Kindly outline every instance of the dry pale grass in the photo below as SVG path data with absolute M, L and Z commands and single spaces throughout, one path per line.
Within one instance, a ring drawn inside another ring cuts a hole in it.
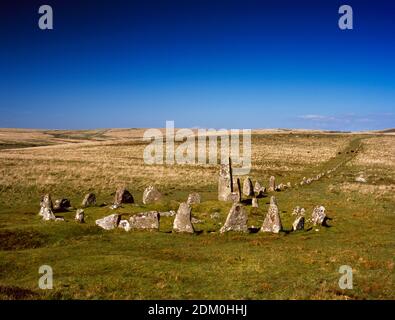
M 370 138 L 363 141 L 364 152 L 358 154 L 356 158 L 349 165 L 358 165 L 374 167 L 385 167 L 394 171 L 395 167 L 395 136 L 391 135 L 383 135 Z
M 346 182 L 335 186 L 333 185 L 329 186 L 329 190 L 339 189 L 343 192 L 357 192 L 364 195 L 373 195 L 377 199 L 383 198 L 385 196 L 389 196 L 395 200 L 395 185 L 378 185 L 359 183 L 358 182 L 352 183 Z
M 17 186 L 42 189 L 57 186 L 68 186 L 74 189 L 93 189 L 98 192 L 114 188 L 119 185 L 127 185 L 137 189 L 141 189 L 148 184 L 154 184 L 165 187 L 172 187 L 178 190 L 193 187 L 216 185 L 218 168 L 214 165 L 146 165 L 143 160 L 143 152 L 147 143 L 140 139 L 145 129 L 112 129 L 101 133 L 100 137 L 109 136 L 114 140 L 73 143 L 18 149 L 6 149 L 0 151 L 0 184 L 3 189 L 11 189 Z M 271 172 L 280 170 L 288 174 L 300 171 L 309 166 L 315 166 L 327 161 L 345 147 L 349 141 L 349 135 L 336 135 L 270 134 L 253 135 L 252 144 L 252 168 L 259 179 L 267 179 Z M 98 131 L 83 132 L 85 133 L 69 131 L 68 135 L 72 136 L 85 134 L 89 136 L 97 137 Z M 67 134 L 63 130 L 62 135 Z

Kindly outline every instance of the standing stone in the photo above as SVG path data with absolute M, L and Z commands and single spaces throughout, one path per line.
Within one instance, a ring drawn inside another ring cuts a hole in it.
M 155 230 L 159 230 L 159 224 L 160 216 L 158 212 L 156 211 L 152 211 L 148 212 L 140 213 L 139 214 L 131 216 L 129 220 L 130 228 L 131 229 L 138 229 Z
M 59 212 L 62 211 L 67 211 L 67 209 L 71 207 L 71 205 L 69 199 L 63 198 L 61 199 L 59 199 L 55 200 L 54 209 L 54 210 Z
M 261 232 L 269 232 L 278 233 L 282 230 L 282 226 L 278 208 L 276 200 L 274 196 L 272 196 L 270 200 L 270 204 L 267 215 L 266 215 L 265 219 L 261 228 Z
M 154 186 L 149 186 L 144 190 L 143 197 L 143 203 L 146 204 L 150 204 L 158 201 L 161 199 L 162 195 Z
M 96 205 L 96 197 L 94 193 L 89 193 L 87 194 L 86 194 L 82 202 L 81 206 L 83 207 L 87 207 Z
M 53 212 L 53 206 L 50 194 L 46 194 L 41 197 L 40 206 L 40 208 L 39 215 L 43 217 L 41 218 L 46 221 L 53 220 L 57 219 L 56 218 Z
M 189 205 L 196 204 L 200 204 L 201 200 L 199 193 L 194 192 L 194 193 L 189 194 L 187 201 L 188 206 Z
M 256 181 L 254 186 L 254 190 L 256 197 L 263 197 L 266 190 L 264 186 L 263 188 L 258 181 Z
M 220 233 L 222 233 L 230 231 L 243 232 L 247 232 L 248 230 L 247 224 L 248 218 L 247 213 L 245 209 L 242 204 L 238 203 L 234 203 L 236 204 L 233 204 L 228 215 L 225 223 L 220 230 Z
M 173 231 L 177 232 L 190 233 L 194 233 L 194 229 L 192 224 L 191 221 L 191 207 L 185 202 L 184 202 L 180 204 L 180 205 L 174 220 L 173 227 Z
M 259 207 L 257 198 L 255 197 L 253 198 L 252 199 L 252 207 L 257 208 Z
M 78 221 L 79 223 L 83 223 L 85 222 L 84 217 L 84 211 L 83 209 L 79 209 L 76 211 L 75 220 Z
M 326 219 L 325 208 L 324 206 L 316 206 L 313 211 L 311 220 L 313 224 L 314 225 L 324 225 Z
M 115 228 L 118 226 L 120 219 L 121 216 L 117 214 L 112 214 L 110 215 L 105 217 L 101 219 L 99 219 L 95 221 L 96 225 L 97 225 L 106 230 L 110 230 Z
M 114 200 L 114 204 L 119 206 L 120 204 L 125 203 L 134 203 L 134 199 L 130 192 L 125 188 L 122 187 L 117 189 Z
M 40 211 L 41 215 L 42 215 L 42 219 L 46 221 L 52 220 L 56 220 L 56 218 L 53 212 L 50 208 L 42 207 Z
M 254 190 L 252 182 L 250 178 L 248 177 L 247 176 L 244 180 L 243 185 L 243 189 L 242 191 L 245 196 L 254 196 Z
M 293 231 L 302 230 L 304 229 L 304 225 L 305 219 L 303 216 L 298 216 L 300 217 L 297 217 L 295 221 L 293 223 Z
M 42 196 L 40 202 L 40 207 L 43 208 L 48 208 L 52 210 L 53 210 L 53 206 L 52 201 L 50 194 L 46 194 Z M 42 215 L 40 209 L 39 215 Z
M 269 180 L 269 190 L 270 192 L 274 192 L 276 189 L 275 177 L 273 176 L 271 176 Z
M 225 164 L 221 164 L 220 169 L 220 171 L 218 183 L 218 200 L 221 201 L 228 201 L 229 194 L 230 195 L 233 191 L 233 180 L 232 173 L 231 160 L 229 157 L 229 162 Z

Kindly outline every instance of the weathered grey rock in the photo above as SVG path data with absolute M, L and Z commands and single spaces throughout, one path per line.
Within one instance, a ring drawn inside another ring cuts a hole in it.
M 311 219 L 313 225 L 323 225 L 325 221 L 326 215 L 324 206 L 316 206 L 313 211 Z
M 267 215 L 266 216 L 260 231 L 262 232 L 266 232 L 279 233 L 282 229 L 282 225 L 276 200 L 274 196 L 272 196 L 270 200 L 270 203 Z
M 269 179 L 269 189 L 267 189 L 271 192 L 274 192 L 276 189 L 275 177 L 273 176 L 272 175 Z
M 194 233 L 194 228 L 191 221 L 191 208 L 186 202 L 182 202 L 184 203 L 181 203 L 178 210 L 173 223 L 173 231 L 177 232 L 188 233 Z
M 131 216 L 129 220 L 131 230 L 132 229 L 138 229 L 155 230 L 159 230 L 159 226 L 160 216 L 158 212 L 156 211 L 148 211 L 150 212 L 146 212 L 140 213 L 136 215 Z
M 51 220 L 56 220 L 56 218 L 53 212 L 50 208 L 45 207 L 41 207 L 40 214 L 42 216 L 42 220 L 48 221 Z
M 101 219 L 99 219 L 95 221 L 96 225 L 97 225 L 106 230 L 110 230 L 115 228 L 118 226 L 120 219 L 121 216 L 117 214 L 112 214 L 110 215 L 105 217 Z
M 60 212 L 63 211 L 67 211 L 71 206 L 69 199 L 63 198 L 61 199 L 59 199 L 55 200 L 54 208 L 53 206 L 54 211 Z
M 50 194 L 46 194 L 42 196 L 40 200 L 40 208 L 47 208 L 51 210 L 51 211 L 53 210 L 53 206 L 52 201 Z M 43 216 L 42 211 L 42 210 L 40 210 L 39 215 Z
M 257 198 L 253 197 L 255 198 L 252 198 L 252 207 L 258 208 L 259 207 Z
M 157 188 L 151 185 L 152 186 L 148 186 L 144 191 L 143 196 L 143 203 L 146 204 L 150 204 L 158 201 L 161 199 L 162 195 L 158 190 Z
M 114 204 L 119 205 L 123 203 L 134 203 L 134 199 L 130 192 L 125 188 L 122 187 L 117 189 L 114 200 Z
M 230 195 L 233 191 L 233 180 L 231 163 L 231 159 L 229 157 L 228 162 L 229 163 L 223 164 L 221 164 L 220 169 L 218 184 L 218 200 L 221 201 L 228 201 L 229 193 Z
M 305 209 L 300 207 L 301 206 L 296 206 L 293 210 L 292 215 L 296 215 L 297 217 L 302 216 L 306 215 L 305 214 Z
M 363 176 L 359 176 L 355 178 L 355 181 L 358 182 L 362 183 L 366 183 L 367 181 Z
M 266 188 L 260 185 L 261 184 L 257 181 L 256 181 L 254 186 L 254 190 L 256 197 L 263 197 L 265 192 L 266 192 Z
M 243 189 L 242 191 L 245 196 L 254 196 L 254 190 L 252 182 L 250 178 L 248 177 L 247 176 L 244 180 L 243 185 Z
M 290 188 L 292 187 L 291 182 L 287 182 L 287 187 Z
M 194 192 L 190 194 L 189 195 L 187 200 L 187 204 L 189 205 L 196 204 L 200 204 L 201 200 L 200 195 L 199 193 Z
M 287 189 L 287 185 L 282 183 L 281 183 L 275 187 L 275 191 L 282 191 L 286 189 Z
M 82 209 L 77 209 L 75 217 L 75 220 L 79 222 L 79 223 L 83 223 L 85 222 L 84 218 L 85 218 L 84 210 Z
M 64 217 L 55 217 L 55 221 L 58 222 L 64 222 L 65 221 Z
M 130 224 L 128 220 L 120 220 L 119 225 L 118 223 L 118 228 L 121 228 L 128 232 L 131 229 Z
M 40 206 L 40 208 L 39 215 L 43 217 L 41 218 L 46 221 L 53 220 L 57 219 L 56 218 L 53 212 L 53 206 L 50 194 L 46 194 L 41 197 Z
M 225 223 L 220 230 L 220 233 L 228 232 L 229 231 L 244 232 L 248 232 L 248 229 L 247 224 L 248 218 L 247 213 L 243 205 L 239 203 L 234 203 L 232 206 L 228 215 Z
M 159 212 L 160 217 L 171 217 L 176 215 L 176 212 L 171 210 L 172 211 L 163 212 Z
M 298 216 L 300 217 L 297 217 L 295 221 L 293 223 L 293 231 L 302 230 L 304 229 L 304 225 L 305 219 L 303 216 Z
M 87 194 L 86 194 L 82 202 L 81 206 L 84 207 L 95 206 L 96 204 L 96 197 L 94 193 L 89 193 Z

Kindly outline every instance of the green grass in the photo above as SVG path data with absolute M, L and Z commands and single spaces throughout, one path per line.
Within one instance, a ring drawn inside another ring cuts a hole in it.
M 0 299 L 347 299 L 394 299 L 394 258 L 395 238 L 393 234 L 395 205 L 392 197 L 384 196 L 379 198 L 354 192 L 346 192 L 328 187 L 352 181 L 358 172 L 370 168 L 341 166 L 336 172 L 308 185 L 276 193 L 284 229 L 290 230 L 294 217 L 290 214 L 296 205 L 306 208 L 308 218 L 316 205 L 324 205 L 331 220 L 329 228 L 313 228 L 308 231 L 284 232 L 277 235 L 257 233 L 243 234 L 233 233 L 219 234 L 218 230 L 224 222 L 231 204 L 216 201 L 216 185 L 210 185 L 188 190 L 169 189 L 161 203 L 150 205 L 126 205 L 118 211 L 126 217 L 134 213 L 151 210 L 176 210 L 180 201 L 185 201 L 189 191 L 201 192 L 203 203 L 193 206 L 193 215 L 204 222 L 195 225 L 198 235 L 171 234 L 173 218 L 162 218 L 159 232 L 132 231 L 128 233 L 120 229 L 109 231 L 102 230 L 94 225 L 95 220 L 114 212 L 105 207 L 94 207 L 85 209 L 87 224 L 78 224 L 73 221 L 75 211 L 62 214 L 67 222 L 43 222 L 37 215 L 40 190 L 20 188 L 18 192 L 1 189 L 0 207 Z M 355 137 L 345 151 L 321 165 L 296 172 L 289 180 L 293 185 L 304 176 L 309 177 L 351 159 L 355 154 L 348 151 L 357 149 L 364 137 Z M 38 290 L 39 267 L 44 264 L 52 266 L 54 273 L 54 290 Z M 269 197 L 259 199 L 259 209 L 247 208 L 249 215 L 249 226 L 260 226 L 268 209 Z M 338 272 L 340 265 L 349 265 L 353 268 L 354 289 L 342 291 L 337 284 L 340 276 Z M 67 194 L 74 206 L 78 207 L 86 190 L 80 193 L 64 184 L 63 194 Z M 111 193 L 98 193 L 98 203 L 111 203 Z M 380 184 L 394 184 L 391 175 L 381 177 Z M 134 190 L 132 185 L 130 189 L 139 203 L 142 190 Z M 209 216 L 218 211 L 221 217 L 216 220 Z M 16 204 L 12 202 L 13 197 L 17 199 Z

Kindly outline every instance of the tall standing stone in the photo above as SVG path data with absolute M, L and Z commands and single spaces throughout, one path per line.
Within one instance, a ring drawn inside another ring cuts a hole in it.
M 247 224 L 248 218 L 247 213 L 243 205 L 239 203 L 234 203 L 232 206 L 228 215 L 225 223 L 220 230 L 220 233 L 222 233 L 230 231 L 243 232 L 247 232 L 248 230 Z
M 191 220 L 191 208 L 186 202 L 182 202 L 184 203 L 181 203 L 175 217 L 173 224 L 173 231 L 177 232 L 186 233 L 194 233 L 194 229 Z
M 86 194 L 82 202 L 82 207 L 87 207 L 96 205 L 96 197 L 94 193 L 90 193 Z
M 158 189 L 153 186 L 149 186 L 144 190 L 143 197 L 143 203 L 146 204 L 150 204 L 158 201 L 161 199 L 162 195 L 159 191 Z
M 114 201 L 114 205 L 116 205 L 118 206 L 123 203 L 134 203 L 134 199 L 130 192 L 125 188 L 118 188 L 115 195 Z
M 243 185 L 243 194 L 246 196 L 254 196 L 254 190 L 252 182 L 250 178 L 248 177 L 247 176 L 244 180 Z
M 52 200 L 50 194 L 46 194 L 41 197 L 40 206 L 40 208 L 39 215 L 42 216 L 42 219 L 47 221 L 51 220 L 55 220 L 56 218 L 53 212 L 53 205 Z
M 279 211 L 276 200 L 274 196 L 272 196 L 270 200 L 270 203 L 267 215 L 266 215 L 265 219 L 261 228 L 261 232 L 266 232 L 279 233 L 282 229 L 281 219 L 280 218 Z
M 220 170 L 220 171 L 218 183 L 218 200 L 221 201 L 228 201 L 229 194 L 230 195 L 233 191 L 233 180 L 231 163 L 231 159 L 229 157 L 228 163 L 222 164 L 221 163 Z
M 273 176 L 272 175 L 269 179 L 269 191 L 274 192 L 276 189 L 275 177 Z

